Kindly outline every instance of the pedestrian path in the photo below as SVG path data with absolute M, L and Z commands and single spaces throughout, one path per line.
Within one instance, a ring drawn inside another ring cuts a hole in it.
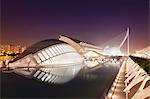
M 116 77 L 116 78 L 112 85 L 110 90 L 109 91 L 107 96 L 106 99 L 125 99 L 126 97 L 125 93 L 123 91 L 125 87 L 124 80 L 125 82 L 125 62 L 123 62 L 122 66 L 120 68 L 119 72 Z

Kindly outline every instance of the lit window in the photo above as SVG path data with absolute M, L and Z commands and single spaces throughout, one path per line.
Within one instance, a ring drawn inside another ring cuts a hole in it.
M 50 73 L 49 75 L 45 80 L 45 81 L 49 81 L 49 80 L 52 76 Z
M 56 75 L 55 77 L 51 82 L 55 83 L 55 81 L 56 81 L 58 77 Z
M 50 46 L 49 50 L 52 54 L 53 56 L 57 56 L 56 55 L 52 49 L 51 48 Z
M 42 51 L 43 54 L 46 59 L 50 58 L 49 57 L 48 54 L 44 51 Z
M 55 77 L 55 75 L 52 75 L 52 76 L 49 80 L 48 82 L 51 82 Z
M 62 54 L 61 53 L 57 46 L 56 45 L 54 46 L 56 51 L 57 51 L 58 54 Z
M 37 77 L 37 75 L 42 71 L 36 71 L 36 73 L 32 76 Z
M 44 80 L 48 75 L 47 72 L 41 79 L 43 82 Z
M 52 57 L 52 55 L 48 49 L 45 49 L 45 50 L 50 57 Z
M 65 52 L 67 51 L 64 49 L 64 44 L 63 44 L 60 46 L 64 53 Z
M 46 73 L 43 72 L 41 72 L 37 78 L 39 79 Z
M 60 45 L 56 45 L 58 50 L 59 50 L 60 54 L 64 53 L 63 52 L 61 48 L 59 47 L 62 45 L 58 44 Z
M 52 46 L 51 49 L 54 51 L 55 55 L 58 55 L 58 53 L 55 48 L 56 47 Z
M 59 44 L 59 49 L 60 49 L 63 54 L 64 52 L 64 51 L 62 47 L 62 43 L 60 46 Z
M 38 53 L 38 55 L 42 61 L 46 60 L 43 55 L 44 54 Z

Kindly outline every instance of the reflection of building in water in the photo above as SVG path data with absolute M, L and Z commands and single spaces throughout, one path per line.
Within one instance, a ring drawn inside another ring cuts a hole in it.
M 85 66 L 86 66 L 89 68 L 91 68 L 98 65 L 102 61 L 99 61 L 100 56 L 103 58 L 101 51 L 96 46 L 77 40 L 73 39 L 69 37 L 64 36 L 60 36 L 59 40 L 54 39 L 50 39 L 39 42 L 29 47 L 21 54 L 8 64 L 9 69 L 18 74 L 28 77 L 32 78 L 36 78 L 43 81 L 47 82 L 56 83 L 64 83 L 74 78 L 81 69 Z
M 13 71 L 15 72 L 28 77 L 32 77 L 37 78 L 43 81 L 55 83 L 62 83 L 67 81 L 73 78 L 83 66 L 83 58 L 79 55 L 75 49 L 66 43 L 65 42 L 53 39 L 49 39 L 51 40 L 47 40 L 39 42 L 26 49 L 24 52 L 11 62 L 9 63 L 9 67 L 15 70 Z M 24 67 L 30 67 L 28 68 L 22 68 Z

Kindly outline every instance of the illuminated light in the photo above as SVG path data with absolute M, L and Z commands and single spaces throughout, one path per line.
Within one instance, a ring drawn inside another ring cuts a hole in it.
M 122 88 L 118 89 L 120 88 L 116 88 L 115 91 L 116 92 L 122 92 Z
M 37 77 L 37 75 L 42 71 L 38 71 L 32 76 Z
M 37 78 L 39 79 L 46 73 L 43 72 L 41 72 Z
M 47 72 L 41 79 L 43 82 L 44 80 L 48 75 Z
M 44 80 L 47 81 L 51 78 L 52 75 L 50 73 L 49 76 Z
M 114 81 L 113 86 L 116 86 L 116 82 L 115 83 Z
M 55 81 L 56 81 L 58 77 L 56 75 L 55 78 L 50 82 L 55 83 Z
M 109 93 L 108 94 L 108 98 L 111 98 L 113 93 L 111 92 Z
M 111 86 L 111 90 L 114 91 L 115 89 L 114 85 L 112 88 Z
M 117 80 L 119 79 L 115 79 L 115 82 L 119 81 Z
M 117 47 L 112 47 L 106 46 L 104 49 L 104 53 L 108 54 L 107 55 L 119 56 L 121 56 L 119 55 L 124 56 L 124 52 L 123 54 L 120 49 Z
M 123 84 L 118 84 L 115 86 L 119 87 L 123 87 L 125 85 Z
M 48 82 L 51 82 L 55 77 L 55 75 L 52 75 L 52 76 L 49 80 Z

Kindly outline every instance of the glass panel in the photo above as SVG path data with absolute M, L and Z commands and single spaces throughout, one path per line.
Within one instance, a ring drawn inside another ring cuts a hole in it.
M 38 53 L 38 55 L 42 61 L 46 60 L 43 55 L 44 54 Z
M 49 75 L 46 73 L 41 79 L 42 81 L 46 80 L 44 79 Z
M 48 77 L 44 80 L 47 81 L 50 79 L 52 75 L 50 74 L 48 74 Z
M 44 51 L 42 51 L 43 54 L 46 59 L 50 58 L 49 57 L 48 54 Z
M 56 46 L 60 53 L 61 55 L 63 52 L 61 48 L 60 49 L 61 44 L 57 45 Z
M 48 49 L 45 49 L 45 50 L 50 57 L 52 57 L 52 55 Z
M 63 44 L 63 48 L 65 52 L 68 52 L 66 48 L 66 44 Z
M 61 48 L 61 49 L 64 54 L 65 51 L 63 47 L 63 44 L 62 44 L 58 47 Z
M 41 72 L 39 76 L 37 78 L 39 79 L 46 73 L 42 72 Z
M 64 50 L 62 48 L 62 44 L 61 44 L 57 47 L 62 51 L 60 52 L 64 53 Z
M 70 52 L 70 47 L 69 49 L 68 45 L 65 45 L 65 50 L 68 52 Z
M 57 47 L 56 45 L 54 46 L 56 51 L 57 51 L 57 54 L 61 54 L 61 53 Z
M 54 78 L 55 76 L 53 74 L 52 76 L 49 80 L 48 82 L 51 82 Z
M 54 51 L 55 55 L 58 55 L 58 53 L 55 48 L 56 47 L 52 46 L 51 49 Z
M 52 49 L 51 48 L 50 46 L 49 50 L 52 54 L 53 57 L 56 56 L 56 55 Z
M 54 84 L 55 82 L 56 81 L 58 77 L 56 75 L 55 77 L 52 81 Z
M 37 77 L 37 75 L 42 71 L 36 71 L 36 73 L 32 76 Z

